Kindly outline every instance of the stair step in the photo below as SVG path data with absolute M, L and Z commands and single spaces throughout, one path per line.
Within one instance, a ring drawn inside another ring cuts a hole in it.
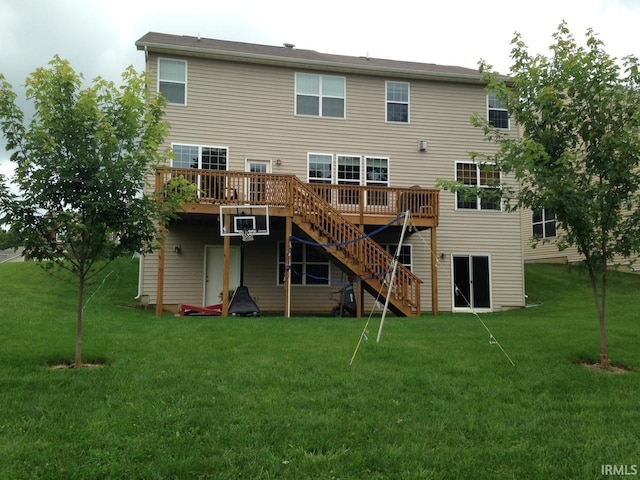
M 351 224 L 341 215 L 321 199 L 314 199 L 313 214 L 295 214 L 293 218 L 294 222 L 299 227 L 317 243 L 322 244 L 336 243 L 329 234 L 335 229 L 340 227 L 330 223 L 338 219 L 356 230 L 358 228 Z M 344 249 L 337 246 L 324 246 L 325 251 L 357 275 L 368 287 L 369 292 L 376 291 L 381 291 L 386 295 L 388 290 L 384 282 L 384 277 L 371 278 L 375 273 L 368 268 L 365 262 L 357 257 L 352 249 Z M 390 303 L 394 312 L 407 316 L 414 316 L 419 314 L 416 307 L 406 298 L 399 296 L 397 290 L 391 293 Z M 309 205 L 308 200 L 317 194 L 304 184 L 296 182 L 295 186 L 301 191 L 305 201 L 301 201 L 298 208 Z M 376 243 L 373 239 L 367 238 L 362 241 Z M 319 221 L 324 217 L 323 223 L 314 223 L 314 219 Z

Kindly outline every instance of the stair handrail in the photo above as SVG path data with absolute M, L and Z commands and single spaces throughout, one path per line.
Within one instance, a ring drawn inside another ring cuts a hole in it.
M 385 294 L 390 292 L 384 281 L 391 270 L 394 257 L 381 247 L 377 242 L 365 237 L 363 241 L 353 242 L 354 239 L 363 237 L 363 231 L 344 217 L 324 199 L 313 190 L 313 184 L 306 184 L 294 177 L 292 182 L 291 195 L 291 204 L 296 215 L 300 216 L 302 220 L 316 226 L 329 241 L 328 249 L 334 248 L 339 249 L 342 253 L 363 263 L 363 268 L 370 279 L 376 279 Z M 403 265 L 398 265 L 398 270 L 396 274 L 396 284 L 392 288 L 392 293 L 412 308 L 419 311 L 420 303 L 420 285 L 423 281 Z

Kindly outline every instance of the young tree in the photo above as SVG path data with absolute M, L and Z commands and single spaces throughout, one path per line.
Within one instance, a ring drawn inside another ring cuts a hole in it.
M 5 182 L 0 190 L 0 210 L 13 242 L 24 247 L 26 255 L 33 259 L 50 261 L 71 272 L 78 280 L 77 329 L 75 367 L 82 367 L 82 336 L 84 295 L 87 281 L 98 273 L 105 263 L 123 254 L 150 251 L 169 212 L 163 211 L 154 197 L 143 193 L 146 180 L 155 166 L 166 161 L 168 153 L 160 148 L 168 132 L 168 125 L 164 120 L 164 98 L 152 96 L 144 75 L 138 73 L 131 67 L 122 74 L 123 84 L 120 88 L 100 78 L 95 79 L 89 87 L 83 87 L 83 78 L 73 70 L 69 63 L 56 56 L 46 68 L 39 68 L 26 79 L 26 97 L 33 102 L 35 114 L 26 126 L 23 113 L 16 103 L 17 95 L 0 74 L 0 124 L 17 167 L 13 181 L 15 194 L 8 189 Z
M 474 155 L 477 161 L 495 163 L 503 172 L 514 175 L 518 188 L 501 190 L 508 208 L 546 209 L 555 214 L 557 223 L 563 233 L 558 243 L 561 249 L 574 246 L 584 259 L 589 275 L 599 321 L 601 342 L 600 365 L 604 368 L 609 367 L 606 308 L 608 267 L 617 259 L 633 256 L 640 251 L 640 76 L 637 57 L 631 56 L 618 60 L 605 53 L 603 42 L 591 30 L 587 30 L 585 46 L 579 46 L 563 21 L 555 33 L 550 56 L 532 55 L 518 33 L 512 42 L 510 82 L 506 83 L 483 61 L 480 68 L 485 71 L 489 90 L 495 92 L 522 131 L 521 139 L 510 138 L 485 120 L 475 117 L 474 123 L 483 128 L 487 139 L 498 144 L 497 155 Z

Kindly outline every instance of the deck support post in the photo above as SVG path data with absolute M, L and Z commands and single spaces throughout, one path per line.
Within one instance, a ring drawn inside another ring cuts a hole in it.
M 437 236 L 436 227 L 432 227 L 430 230 L 431 258 L 430 260 L 431 266 L 431 279 L 432 301 L 432 312 L 434 316 L 438 316 L 438 270 L 437 265 L 438 261 L 437 246 Z
M 225 235 L 223 240 L 224 248 L 223 290 L 222 295 L 222 305 L 223 303 L 222 316 L 227 317 L 229 313 L 230 302 L 229 295 L 231 259 L 231 238 L 229 235 Z M 225 218 L 225 223 L 224 227 L 226 232 L 229 232 L 231 227 L 228 214 Z
M 285 317 L 290 319 L 291 313 L 291 272 L 290 268 L 291 264 L 291 247 L 292 225 L 292 218 L 289 214 L 286 218 L 285 235 L 285 269 L 284 273 L 285 291 Z
M 364 287 L 362 278 L 354 272 L 354 278 L 358 279 L 355 283 L 354 293 L 356 298 L 356 318 L 362 318 L 364 310 Z M 361 229 L 363 236 L 365 232 L 364 215 L 362 202 L 360 202 L 360 210 L 361 212 L 360 223 L 357 225 L 360 231 Z
M 160 249 L 158 253 L 157 285 L 156 300 L 156 316 L 160 318 L 163 316 L 164 304 L 164 300 L 163 296 L 164 290 L 164 277 L 165 263 L 166 241 L 165 237 L 166 233 L 166 229 L 163 226 L 160 233 L 161 239 Z
M 364 304 L 364 291 L 362 281 L 359 279 L 356 283 L 355 293 L 356 297 L 356 318 L 362 318 L 362 315 L 364 307 L 363 302 Z

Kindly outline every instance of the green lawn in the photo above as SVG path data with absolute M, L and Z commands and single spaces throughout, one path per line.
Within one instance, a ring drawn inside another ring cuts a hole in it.
M 104 368 L 53 370 L 47 365 L 72 359 L 75 342 L 75 287 L 52 277 L 33 264 L 0 264 L 0 479 L 198 479 L 602 479 L 603 465 L 640 465 L 640 374 L 619 375 L 590 371 L 574 363 L 579 360 L 597 360 L 599 353 L 598 325 L 586 274 L 577 268 L 547 265 L 527 266 L 527 292 L 533 308 L 481 316 L 484 322 L 517 365 L 513 367 L 473 315 L 444 314 L 416 319 L 387 318 L 381 344 L 375 342 L 379 319 L 371 320 L 369 341 L 363 343 L 352 367 L 348 366 L 366 319 L 294 318 L 271 317 L 244 319 L 155 317 L 153 312 L 129 308 L 136 293 L 137 261 L 124 259 L 109 267 L 89 291 L 94 294 L 85 309 L 85 360 L 106 360 Z M 640 276 L 612 274 L 609 301 L 610 358 L 614 361 L 640 371 Z

